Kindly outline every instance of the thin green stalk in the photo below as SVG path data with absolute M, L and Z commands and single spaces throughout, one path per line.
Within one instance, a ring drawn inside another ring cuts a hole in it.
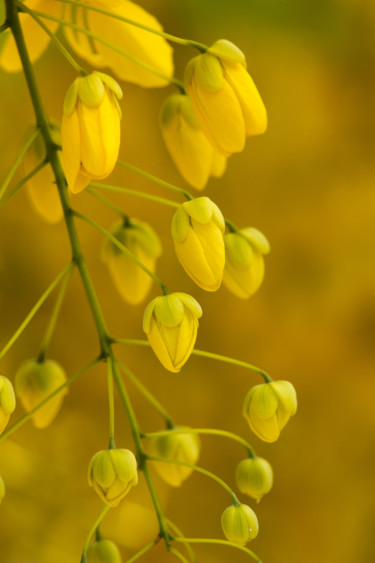
M 82 214 L 77 211 L 73 211 L 74 215 L 82 220 L 86 222 L 95 229 L 99 231 L 133 261 L 150 277 L 160 286 L 164 294 L 168 294 L 169 291 L 166 285 L 154 274 L 133 254 L 129 251 L 127 247 L 123 245 L 120 241 L 109 232 L 100 225 L 93 220 Z
M 109 411 L 109 449 L 116 449 L 114 437 L 115 435 L 114 429 L 115 427 L 115 418 L 114 395 L 113 370 L 113 358 L 111 357 L 108 362 L 108 389 Z
M 128 215 L 119 207 L 107 198 L 98 193 L 93 189 L 87 186 L 86 191 L 86 192 L 97 199 L 103 204 L 107 207 L 112 210 L 121 217 L 124 221 L 128 221 Z
M 87 71 L 80 66 L 53 32 L 51 32 L 47 26 L 40 19 L 35 11 L 28 8 L 24 3 L 20 2 L 16 2 L 17 7 L 18 6 L 19 10 L 31 16 L 34 20 L 41 28 L 48 35 L 52 41 L 60 51 L 71 66 L 79 73 L 83 76 L 88 75 Z
M 194 47 L 203 53 L 209 48 L 205 45 L 195 41 L 182 38 L 170 34 L 165 32 L 154 29 L 130 19 L 113 13 L 107 10 L 90 5 L 86 4 L 82 4 L 82 2 L 75 0 L 57 0 L 59 1 L 68 4 L 79 6 L 84 9 L 94 11 L 118 20 L 151 33 L 162 37 L 172 42 L 186 46 Z
M 2 199 L 7 188 L 18 168 L 27 151 L 35 139 L 39 132 L 39 130 L 35 129 L 32 134 L 27 140 L 24 144 L 19 153 L 15 161 L 9 171 L 7 175 L 0 188 L 0 200 Z
M 227 493 L 231 496 L 233 503 L 237 505 L 240 503 L 237 497 L 230 487 L 220 478 L 215 474 L 209 471 L 198 466 L 181 461 L 167 458 L 151 456 L 147 456 L 147 460 L 155 462 L 165 463 L 169 463 L 186 467 L 203 474 L 208 477 L 217 482 L 221 487 L 225 489 Z
M 94 523 L 87 536 L 83 549 L 83 553 L 86 553 L 90 542 L 91 537 L 94 535 L 96 530 L 100 524 L 104 517 L 110 509 L 111 507 L 107 505 L 104 505 L 101 510 L 99 515 Z
M 18 182 L 0 201 L 0 208 L 4 206 L 18 191 L 21 188 L 47 164 L 47 161 L 44 161 L 39 164 L 29 173 Z
M 22 417 L 11 426 L 6 429 L 0 436 L 0 441 L 6 438 L 19 428 L 31 418 L 34 414 L 54 397 L 64 389 L 73 383 L 77 379 L 87 371 L 93 367 L 101 361 L 101 358 L 97 358 L 91 362 L 68 379 L 60 386 L 51 393 L 30 411 Z
M 154 407 L 159 413 L 165 421 L 167 428 L 173 428 L 174 425 L 170 416 L 161 404 L 147 388 L 143 384 L 134 373 L 120 362 L 117 362 L 120 368 L 138 389 L 144 396 Z
M 170 553 L 174 554 L 178 559 L 184 563 L 189 563 L 187 559 L 177 550 L 175 548 L 171 547 L 170 549 Z
M 184 196 L 187 200 L 191 200 L 195 198 L 189 193 L 189 192 L 159 178 L 158 177 L 124 161 L 118 160 L 117 164 L 134 172 L 172 191 L 179 193 Z
M 39 354 L 37 360 L 39 362 L 43 362 L 52 337 L 61 308 L 67 289 L 74 271 L 74 263 L 73 266 L 67 274 L 64 280 L 58 295 L 44 336 L 42 342 Z
M 44 292 L 37 302 L 32 308 L 26 317 L 18 328 L 9 340 L 5 345 L 0 352 L 0 359 L 4 357 L 4 356 L 9 350 L 26 328 L 40 308 L 53 290 L 69 271 L 75 266 L 72 262 L 64 268 L 62 272 L 58 275 Z
M 236 543 L 224 540 L 208 538 L 183 538 L 174 538 L 174 541 L 181 543 L 193 543 L 200 544 L 198 543 L 208 544 L 227 545 L 227 546 L 236 548 L 246 553 L 252 557 L 257 563 L 262 563 L 258 556 L 253 552 L 246 548 Z
M 156 538 L 156 539 L 152 541 L 143 548 L 133 556 L 125 562 L 128 563 L 133 563 L 149 551 L 158 543 L 159 539 L 160 538 Z
M 158 203 L 172 207 L 179 208 L 181 204 L 168 199 L 156 196 L 128 188 L 99 183 L 92 182 L 88 185 L 94 188 L 97 188 L 117 192 L 122 193 L 140 198 L 149 200 Z
M 166 519 L 168 526 L 171 530 L 173 534 L 177 534 L 179 538 L 180 537 L 183 538 L 185 537 L 181 531 L 170 519 Z M 198 561 L 194 552 L 190 545 L 191 544 L 186 543 L 185 546 L 186 550 L 191 558 L 192 559 L 192 563 L 198 563 Z

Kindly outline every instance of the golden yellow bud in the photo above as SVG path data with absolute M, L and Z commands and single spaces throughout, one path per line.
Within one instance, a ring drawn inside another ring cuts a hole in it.
M 88 469 L 88 479 L 89 485 L 94 487 L 94 489 L 102 500 L 109 506 L 114 507 L 127 495 L 132 486 L 136 486 L 138 482 L 137 463 L 134 455 L 129 449 L 108 449 L 96 453 L 91 460 Z
M 225 263 L 225 252 L 223 236 L 225 228 L 225 221 L 219 208 L 207 197 L 200 197 L 182 204 L 173 217 L 171 231 L 177 257 L 188 275 L 194 280 L 197 285 L 208 291 L 216 291 L 221 285 Z
M 87 563 L 122 563 L 121 555 L 118 548 L 115 543 L 109 540 L 105 539 L 101 539 L 92 543 L 87 550 Z
M 9 379 L 4 376 L 0 376 L 0 435 L 4 430 L 8 423 L 10 416 L 15 409 L 16 404 L 15 400 L 15 396 L 12 384 Z
M 235 477 L 238 489 L 243 493 L 257 500 L 261 499 L 263 495 L 269 492 L 273 484 L 273 473 L 272 468 L 268 461 L 259 457 L 244 459 L 239 463 L 236 469 Z
M 225 509 L 222 515 L 221 522 L 223 531 L 228 541 L 236 543 L 240 545 L 244 545 L 257 536 L 259 530 L 259 526 L 256 514 L 249 506 L 242 504 L 233 505 Z

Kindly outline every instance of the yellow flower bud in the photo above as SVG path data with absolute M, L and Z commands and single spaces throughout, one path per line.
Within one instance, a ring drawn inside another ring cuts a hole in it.
M 210 176 L 221 177 L 225 171 L 226 165 L 226 158 L 220 155 L 221 159 L 217 157 L 218 153 L 215 151 L 200 127 L 193 111 L 189 97 L 185 95 L 176 94 L 167 98 L 161 110 L 160 123 L 162 134 L 167 148 L 175 164 L 185 181 L 198 190 L 203 190 Z
M 108 449 L 96 453 L 91 460 L 88 469 L 88 479 L 89 485 L 94 487 L 94 489 L 102 500 L 109 506 L 114 507 L 127 495 L 132 486 L 136 486 L 138 482 L 137 465 L 136 459 L 133 453 L 127 449 Z
M 73 194 L 81 191 L 87 186 L 91 179 L 101 179 L 107 177 L 112 171 L 117 161 L 120 143 L 120 126 L 121 112 L 117 100 L 122 98 L 122 92 L 120 86 L 108 75 L 96 71 L 87 76 L 77 78 L 69 88 L 64 101 L 64 111 L 61 130 L 64 167 L 68 185 Z
M 5 484 L 3 479 L 0 475 L 0 505 L 6 494 Z
M 12 383 L 4 376 L 0 376 L 0 435 L 4 430 L 8 423 L 10 416 L 15 409 L 16 404 L 15 400 L 15 396 Z
M 287 423 L 290 417 L 296 413 L 297 407 L 297 401 L 296 392 L 292 384 L 287 381 L 273 381 L 268 383 L 257 385 L 250 389 L 245 398 L 243 409 L 243 413 L 249 424 L 252 431 L 262 440 L 268 442 L 273 442 L 278 439 L 281 431 Z
M 225 233 L 224 238 L 226 259 L 223 280 L 224 285 L 236 296 L 245 299 L 253 295 L 260 286 L 264 276 L 264 260 L 263 255 L 268 253 L 270 249 L 268 241 L 261 232 L 254 228 L 246 228 L 236 232 Z
M 154 352 L 164 367 L 172 372 L 177 373 L 186 362 L 190 356 L 195 344 L 199 324 L 198 320 L 202 315 L 202 310 L 198 302 L 188 294 L 177 292 L 171 294 L 160 296 L 152 300 L 147 307 L 144 314 L 143 325 L 143 329 L 146 334 L 152 348 Z
M 273 483 L 273 473 L 272 468 L 268 461 L 259 457 L 242 460 L 238 465 L 236 469 L 235 477 L 238 489 L 243 493 L 257 500 L 260 500 L 264 494 L 268 493 L 272 487 Z
M 207 197 L 200 197 L 183 203 L 176 212 L 172 221 L 171 232 L 174 242 L 177 257 L 186 272 L 195 282 L 199 286 L 208 291 L 216 291 L 221 285 L 225 263 L 225 252 L 223 236 L 225 228 L 225 221 L 219 208 Z
M 49 360 L 40 363 L 34 360 L 28 360 L 20 367 L 15 376 L 15 391 L 25 410 L 29 412 L 56 389 L 66 382 L 66 375 L 63 369 L 57 362 Z M 67 387 L 65 387 L 32 415 L 33 424 L 38 428 L 45 428 L 50 424 L 57 414 L 61 406 L 64 396 L 67 392 Z
M 187 463 L 195 465 L 199 457 L 201 446 L 199 436 L 194 433 L 177 433 L 172 430 L 169 435 L 158 436 L 150 438 L 148 450 L 149 455 Z M 171 486 L 178 487 L 189 477 L 193 470 L 186 466 L 165 462 L 154 462 L 153 464 L 157 472 L 164 481 Z
M 115 543 L 109 540 L 105 539 L 101 539 L 92 543 L 87 550 L 87 563 L 122 563 L 121 555 L 118 548 Z
M 129 257 L 110 241 L 106 240 L 103 252 L 103 259 L 107 264 L 111 275 L 117 290 L 125 301 L 133 305 L 137 305 L 143 301 L 148 293 L 152 284 L 152 278 L 145 272 Z M 160 239 L 152 227 L 146 223 L 135 219 L 131 219 L 126 223 L 115 223 L 111 229 L 112 235 L 120 242 L 142 263 L 153 273 L 155 272 L 156 260 L 161 254 L 162 250 Z
M 185 87 L 190 97 L 193 108 L 202 129 L 216 150 L 226 155 L 243 151 L 246 136 L 261 134 L 267 129 L 267 115 L 263 102 L 253 81 L 246 69 L 246 60 L 242 52 L 233 44 L 225 40 L 219 40 L 205 53 L 197 56 L 190 61 L 186 69 L 185 78 Z
M 233 505 L 225 509 L 222 515 L 221 522 L 223 531 L 228 541 L 244 545 L 258 535 L 259 527 L 257 517 L 254 511 L 248 506 L 244 504 L 240 504 L 236 505 Z
M 56 181 L 51 167 L 47 165 L 42 168 L 38 173 L 28 180 L 26 185 L 28 194 L 32 205 L 36 212 L 46 221 L 52 224 L 57 223 L 63 218 L 63 211 L 56 185 Z M 29 173 L 46 158 L 46 151 L 44 142 L 40 131 L 25 155 L 23 161 L 24 172 L 25 176 Z M 61 143 L 60 127 L 52 123 L 50 126 L 50 130 L 53 141 L 59 146 Z

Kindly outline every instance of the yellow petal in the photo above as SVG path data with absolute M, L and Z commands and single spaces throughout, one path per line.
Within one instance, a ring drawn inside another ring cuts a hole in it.
M 84 60 L 90 63 L 93 67 L 100 68 L 106 66 L 105 61 L 103 61 L 103 57 L 97 51 L 95 47 L 95 42 L 87 35 L 67 26 L 63 26 L 64 33 L 67 40 L 74 51 Z M 66 6 L 65 16 L 67 21 L 85 29 L 87 29 L 86 15 L 89 11 L 78 6 Z
M 148 339 L 153 350 L 159 360 L 166 369 L 172 372 L 176 373 L 180 371 L 180 368 L 177 368 L 173 365 L 166 342 L 165 333 L 161 333 L 160 328 L 154 318 L 151 322 L 150 330 L 147 335 Z M 170 330 L 177 330 L 175 329 L 167 329 Z
M 57 223 L 63 218 L 63 212 L 54 176 L 50 167 L 46 166 L 36 175 L 27 182 L 28 193 L 32 204 L 35 209 L 43 218 L 46 222 L 53 224 Z
M 226 170 L 227 166 L 227 157 L 219 153 L 215 150 L 214 149 L 213 154 L 211 166 L 211 173 L 210 171 L 211 176 L 218 178 L 221 178 L 224 174 Z
M 64 170 L 67 182 L 69 187 L 73 193 L 80 191 L 75 189 L 76 180 L 80 170 L 80 162 L 81 158 L 80 154 L 81 150 L 81 143 L 79 121 L 76 110 L 70 116 L 63 114 L 61 129 L 61 137 L 63 157 Z
M 129 257 L 123 253 L 119 255 L 112 255 L 108 257 L 108 265 L 113 280 L 118 291 L 124 300 L 132 305 L 136 305 L 140 303 L 144 300 L 150 289 L 152 284 L 152 279 Z M 127 244 L 129 249 L 150 271 L 154 272 L 155 268 L 155 260 L 141 250 L 138 245 L 133 245 Z

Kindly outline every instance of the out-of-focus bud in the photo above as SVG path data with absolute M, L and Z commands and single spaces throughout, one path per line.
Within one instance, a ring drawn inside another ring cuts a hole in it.
M 136 486 L 138 482 L 137 464 L 135 456 L 130 450 L 124 449 L 108 449 L 96 453 L 91 460 L 88 469 L 88 479 L 89 485 L 94 487 L 94 489 L 102 500 L 109 506 L 114 507 L 127 495 L 132 486 Z
M 227 539 L 232 542 L 242 545 L 244 545 L 258 535 L 259 527 L 257 517 L 254 511 L 249 506 L 242 504 L 233 505 L 225 509 L 222 515 L 221 522 L 223 531 Z
M 210 176 L 220 177 L 224 174 L 226 167 L 226 158 L 216 152 L 202 130 L 194 114 L 189 97 L 185 95 L 175 94 L 167 98 L 162 107 L 160 117 L 160 124 L 163 137 L 167 148 L 177 168 L 184 179 L 197 190 L 201 190 L 205 187 Z
M 221 285 L 225 263 L 225 250 L 223 236 L 225 228 L 225 223 L 222 213 L 215 203 L 207 197 L 200 197 L 182 204 L 173 217 L 171 231 L 177 257 L 186 272 L 198 286 L 208 291 L 216 291 Z
M 133 305 L 137 305 L 143 301 L 149 291 L 153 281 L 151 277 L 138 266 L 135 262 L 113 243 L 106 239 L 103 251 L 103 259 L 108 265 L 112 278 L 117 289 L 120 294 L 125 301 Z M 156 260 L 161 254 L 162 250 L 160 239 L 152 227 L 146 223 L 135 219 L 131 219 L 127 222 L 116 223 L 111 229 L 111 234 L 120 242 L 143 264 L 153 273 L 155 272 Z
M 269 252 L 270 248 L 268 241 L 262 233 L 254 228 L 246 228 L 235 232 L 225 233 L 224 238 L 226 259 L 223 280 L 224 285 L 236 296 L 245 299 L 253 295 L 260 286 L 264 276 L 264 260 L 263 256 Z
M 107 539 L 102 539 L 92 543 L 87 550 L 87 563 L 122 563 L 121 555 L 118 548 L 115 543 Z
M 3 479 L 0 475 L 0 505 L 6 494 L 5 484 Z
M 87 186 L 91 179 L 103 179 L 111 173 L 117 161 L 120 143 L 120 126 L 121 112 L 118 102 L 122 97 L 122 90 L 116 81 L 106 74 L 96 71 L 87 76 L 77 78 L 69 88 L 64 101 L 64 110 L 61 130 L 64 167 L 68 185 L 73 194 L 81 191 Z
M 29 197 L 33 207 L 38 214 L 46 221 L 52 224 L 57 223 L 63 218 L 63 212 L 58 192 L 54 175 L 51 167 L 47 165 L 42 168 L 38 173 L 30 178 L 26 184 Z M 25 176 L 38 166 L 46 157 L 46 151 L 44 142 L 40 131 L 24 156 L 23 163 L 24 172 Z M 52 139 L 57 145 L 61 145 L 61 138 L 60 127 L 56 124 L 50 123 L 50 131 Z
M 187 294 L 179 292 L 157 297 L 150 302 L 145 311 L 143 321 L 143 329 L 146 334 L 152 348 L 154 352 L 164 367 L 172 372 L 177 373 L 186 362 L 190 356 L 195 344 L 199 324 L 198 320 L 202 315 L 202 310 L 198 302 L 191 296 Z
M 296 392 L 292 384 L 287 381 L 271 381 L 273 382 L 257 385 L 250 389 L 245 398 L 243 409 L 243 415 L 247 420 L 252 431 L 262 440 L 268 442 L 273 442 L 278 439 L 281 431 L 287 423 L 290 417 L 296 413 L 297 407 L 297 399 Z
M 261 134 L 267 129 L 267 115 L 263 102 L 253 81 L 246 69 L 246 62 L 244 54 L 231 42 L 224 40 L 218 40 L 205 53 L 197 56 L 188 63 L 185 74 L 185 87 L 191 99 L 193 108 L 202 129 L 216 150 L 226 155 L 243 151 L 246 136 Z
M 257 500 L 260 500 L 264 494 L 268 493 L 272 487 L 273 483 L 273 473 L 272 468 L 268 461 L 259 457 L 244 459 L 239 463 L 236 469 L 235 477 L 238 489 L 243 493 Z
M 49 360 L 40 363 L 34 360 L 28 360 L 20 367 L 15 376 L 15 391 L 25 410 L 29 412 L 56 389 L 66 382 L 66 375 L 63 369 L 57 362 Z M 53 421 L 61 406 L 64 395 L 68 392 L 67 387 L 65 387 L 32 415 L 33 424 L 38 428 L 45 428 Z
M 175 461 L 179 461 L 195 465 L 199 457 L 201 446 L 199 436 L 194 433 L 178 433 L 172 430 L 170 434 L 156 437 L 150 438 L 148 450 L 150 456 L 166 458 Z M 176 487 L 180 486 L 190 475 L 193 469 L 182 465 L 164 462 L 154 462 L 153 464 L 157 472 L 167 484 Z
M 10 416 L 15 409 L 16 404 L 15 400 L 15 396 L 12 384 L 9 379 L 4 376 L 0 376 L 0 435 L 4 430 L 8 423 Z

